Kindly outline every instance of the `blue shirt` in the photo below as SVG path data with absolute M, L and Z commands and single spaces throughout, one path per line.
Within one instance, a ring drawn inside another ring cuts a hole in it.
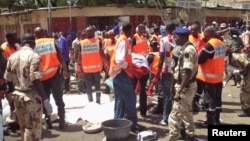
M 119 25 L 115 25 L 113 28 L 115 35 L 119 35 L 120 28 Z
M 64 59 L 65 62 L 69 62 L 70 61 L 69 54 L 69 48 L 68 43 L 65 37 L 64 36 L 60 36 L 60 38 L 58 40 L 58 45 L 62 53 L 62 55 Z

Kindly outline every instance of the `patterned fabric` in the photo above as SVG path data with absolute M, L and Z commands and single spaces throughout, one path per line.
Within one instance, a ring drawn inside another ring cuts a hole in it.
M 34 88 L 32 81 L 36 79 L 40 79 L 43 75 L 39 72 L 40 68 L 40 56 L 36 53 L 29 47 L 24 46 L 18 51 L 11 55 L 7 63 L 7 67 L 4 76 L 6 80 L 12 82 L 15 86 L 15 90 L 13 93 L 13 98 L 15 109 L 14 113 L 16 114 L 20 127 L 21 133 L 21 141 L 29 141 L 40 140 L 41 136 L 42 124 L 42 118 L 43 108 L 41 98 L 37 92 Z
M 14 85 L 16 90 L 24 91 L 33 89 L 33 85 L 31 79 L 30 81 L 30 77 L 32 74 L 36 76 L 37 78 L 35 79 L 40 79 L 42 75 L 41 74 L 39 70 L 40 68 L 40 59 L 39 55 L 34 52 L 30 47 L 22 47 L 19 51 L 11 55 L 9 59 L 8 59 L 6 71 L 4 76 L 7 81 L 13 82 Z
M 24 141 L 32 141 L 39 140 L 41 139 L 42 125 L 42 118 L 43 108 L 42 103 L 40 98 L 35 90 L 34 90 L 24 93 L 16 91 L 13 92 L 14 96 L 13 101 L 14 99 L 15 110 L 14 112 L 18 118 L 18 123 L 20 127 L 21 135 L 21 140 Z
M 171 51 L 173 50 L 174 46 L 173 46 L 174 44 L 173 35 L 167 35 L 167 36 L 162 38 L 160 41 L 160 48 L 159 50 L 160 54 L 163 53 L 165 54 L 165 57 L 163 65 L 162 72 L 166 72 L 165 73 L 171 72 Z

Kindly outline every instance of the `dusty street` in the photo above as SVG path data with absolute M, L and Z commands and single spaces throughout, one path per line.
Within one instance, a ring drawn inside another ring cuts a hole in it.
M 84 124 L 84 120 L 79 120 L 76 124 L 72 125 L 68 125 L 64 130 L 60 130 L 58 129 L 58 125 L 56 122 L 52 124 L 54 128 L 50 130 L 44 129 L 42 133 L 42 140 L 45 141 L 81 141 L 79 140 L 88 141 L 101 141 L 104 139 L 104 135 L 102 131 L 98 133 L 92 134 L 88 134 L 82 131 L 82 125 Z M 221 115 L 221 123 L 224 124 L 250 124 L 250 118 L 248 117 L 244 118 L 240 118 L 236 115 L 240 112 L 239 95 L 239 90 L 240 89 L 235 86 L 230 86 L 231 82 L 229 82 L 227 86 L 223 89 L 223 111 Z M 161 115 L 153 115 L 149 114 L 146 118 L 139 117 L 139 124 L 145 126 L 149 129 L 153 130 L 157 132 L 159 137 L 159 141 L 166 141 L 168 138 L 168 133 L 169 131 L 167 126 L 162 126 L 158 124 L 161 119 Z M 197 127 L 195 132 L 198 138 L 207 139 L 207 131 L 206 129 L 202 129 Z M 195 120 L 196 124 L 197 123 L 205 118 L 205 112 L 200 112 L 199 114 L 194 116 Z M 128 141 L 136 141 L 136 135 L 135 135 L 131 133 L 129 137 L 125 140 Z M 9 137 L 11 136 L 5 136 L 5 141 L 15 141 L 19 140 L 19 138 Z M 111 99 L 112 98 L 113 94 L 110 94 Z

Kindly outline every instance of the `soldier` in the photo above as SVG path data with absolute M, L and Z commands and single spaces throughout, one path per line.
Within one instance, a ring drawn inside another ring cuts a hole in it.
M 44 91 L 40 78 L 42 77 L 42 73 L 40 71 L 40 56 L 32 50 L 35 46 L 35 37 L 31 34 L 28 33 L 23 35 L 22 43 L 23 47 L 18 51 L 12 54 L 8 60 L 6 69 L 4 77 L 10 85 L 12 84 L 14 92 L 13 93 L 13 100 L 17 117 L 21 132 L 21 141 L 39 141 L 41 137 L 42 127 L 42 122 L 43 104 L 48 115 L 52 113 L 52 107 L 47 98 Z
M 77 77 L 78 92 L 79 94 L 86 93 L 86 84 L 84 78 L 84 74 L 79 72 L 78 74 L 77 69 L 77 61 L 81 51 L 81 47 L 80 42 L 81 39 L 85 39 L 86 37 L 86 33 L 85 31 L 81 32 L 80 31 L 77 33 L 77 37 L 72 43 L 73 53 L 74 55 L 73 60 L 75 64 L 75 70 Z
M 241 53 L 244 47 L 244 44 L 242 40 L 239 36 L 238 32 L 236 30 L 232 30 L 230 33 L 231 36 L 232 37 L 226 40 L 224 40 L 225 43 L 230 49 L 233 53 Z M 241 82 L 241 78 L 239 73 L 237 73 L 237 69 L 236 71 L 234 71 L 232 75 L 227 75 L 233 78 L 234 82 L 235 83 L 231 85 L 233 86 L 237 86 L 239 89 Z M 230 65 L 227 64 L 227 66 L 231 67 L 230 66 Z M 231 78 L 227 78 L 228 80 Z M 228 73 L 230 73 L 229 71 Z
M 186 139 L 188 141 L 193 141 L 194 139 L 194 125 L 192 107 L 192 101 L 197 88 L 196 80 L 195 76 L 197 71 L 198 61 L 198 56 L 196 50 L 196 49 L 192 44 L 188 42 L 189 30 L 185 28 L 177 28 L 174 33 L 175 33 L 174 38 L 177 45 L 182 46 L 181 51 L 180 49 L 180 54 L 177 65 L 174 70 L 174 79 L 171 84 L 171 93 L 174 101 L 172 110 L 169 116 L 168 122 L 169 126 L 169 131 L 170 137 L 169 141 L 177 141 L 181 126 L 182 122 L 184 123 L 186 131 L 187 136 Z
M 247 55 L 243 53 L 233 53 L 229 55 L 229 64 L 240 69 L 238 70 L 241 70 L 240 73 L 243 77 L 243 81 L 242 85 L 240 89 L 240 100 L 242 111 L 237 115 L 240 117 L 250 117 L 250 97 L 249 92 L 250 94 L 250 82 L 249 84 L 250 76 L 250 48 L 247 48 L 246 53 L 247 51 Z

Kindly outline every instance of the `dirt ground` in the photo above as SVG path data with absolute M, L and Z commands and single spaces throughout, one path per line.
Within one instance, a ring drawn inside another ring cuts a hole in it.
M 104 135 L 103 131 L 94 134 L 90 134 L 83 132 L 82 127 L 84 123 L 84 121 L 80 120 L 76 124 L 72 125 L 68 125 L 65 129 L 61 130 L 58 129 L 58 124 L 57 122 L 53 123 L 53 129 L 49 130 L 45 129 L 43 129 L 42 134 L 42 141 L 81 141 L 79 140 L 88 141 L 103 141 L 105 136 Z M 229 85 L 233 82 L 230 81 L 227 86 L 223 89 L 223 111 L 221 115 L 221 123 L 224 124 L 249 124 L 250 122 L 250 118 L 248 117 L 241 117 L 241 118 L 237 116 L 238 112 L 240 112 L 241 109 L 239 101 L 239 92 L 240 88 L 238 88 L 235 86 L 231 86 Z M 164 141 L 168 140 L 168 133 L 169 131 L 167 126 L 162 126 L 158 124 L 161 119 L 161 115 L 153 115 L 149 113 L 149 115 L 145 118 L 140 117 L 138 113 L 139 123 L 139 124 L 144 126 L 149 130 L 153 130 L 157 132 L 158 134 L 158 140 L 160 141 Z M 198 138 L 205 139 L 207 139 L 207 129 L 203 129 L 196 126 L 195 130 L 195 134 L 196 134 Z M 194 120 L 196 124 L 201 120 L 205 119 L 205 112 L 200 112 L 199 114 L 195 115 L 194 116 Z M 127 139 L 124 140 L 126 141 L 136 141 L 136 135 L 131 133 Z M 5 141 L 15 141 L 19 140 L 19 138 L 7 136 L 5 136 Z M 111 99 L 113 95 L 114 94 L 110 94 Z

